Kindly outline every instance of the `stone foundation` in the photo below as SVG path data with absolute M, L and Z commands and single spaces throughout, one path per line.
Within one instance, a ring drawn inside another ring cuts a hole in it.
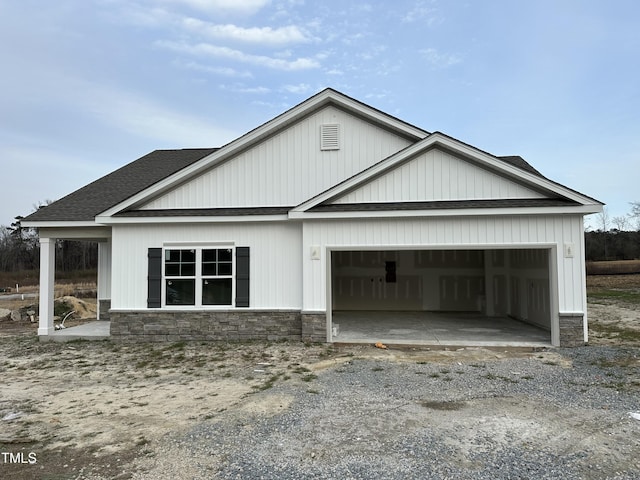
M 561 347 L 576 347 L 585 345 L 584 338 L 584 332 L 583 328 L 584 322 L 584 318 L 582 314 L 563 314 L 561 313 L 559 317 L 559 337 Z
M 110 316 L 111 300 L 109 299 L 100 299 L 102 300 L 98 300 L 99 310 L 99 320 L 103 321 L 108 321 L 111 319 Z
M 301 312 L 296 311 L 157 311 L 110 311 L 111 329 L 111 338 L 117 341 L 158 342 L 197 341 L 258 340 L 274 341 L 279 340 L 302 340 Z
M 304 342 L 327 342 L 326 313 L 303 313 L 301 316 L 301 337 Z

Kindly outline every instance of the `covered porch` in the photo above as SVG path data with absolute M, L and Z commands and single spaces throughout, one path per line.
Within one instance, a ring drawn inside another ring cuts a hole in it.
M 109 313 L 111 298 L 111 229 L 107 227 L 92 227 L 56 228 L 39 227 L 40 253 L 39 305 L 38 326 L 38 335 L 43 341 L 75 335 L 91 337 L 102 337 L 109 334 Z M 68 240 L 96 242 L 98 250 L 97 283 L 97 321 L 79 326 L 56 331 L 54 323 L 54 293 L 56 266 L 56 244 L 57 240 Z
M 105 340 L 110 338 L 110 321 L 104 320 L 96 320 L 85 324 L 54 331 L 48 335 L 40 335 L 40 341 L 67 342 L 77 340 L 88 340 L 92 341 L 99 340 Z

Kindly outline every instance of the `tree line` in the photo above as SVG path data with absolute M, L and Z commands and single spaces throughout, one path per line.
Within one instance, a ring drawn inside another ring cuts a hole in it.
M 22 217 L 18 216 L 10 226 L 0 226 L 0 272 L 17 272 L 39 270 L 40 246 L 36 229 L 22 227 L 21 223 Z M 55 245 L 56 253 L 56 272 L 68 272 L 97 269 L 97 246 L 95 242 L 64 240 L 58 240 Z
M 586 261 L 592 261 L 619 260 L 629 260 L 640 259 L 640 231 L 622 231 L 615 229 L 608 231 L 589 231 L 585 232 L 585 239 Z
M 610 218 L 607 208 L 603 207 L 603 212 L 597 215 L 595 220 L 596 230 L 586 229 L 585 234 L 585 256 L 587 261 L 628 260 L 640 259 L 640 202 L 631 202 L 631 212 L 627 215 Z

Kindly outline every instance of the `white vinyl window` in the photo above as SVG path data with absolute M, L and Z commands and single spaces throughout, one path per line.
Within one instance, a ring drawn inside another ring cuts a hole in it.
M 209 247 L 186 248 L 174 247 L 164 249 L 163 272 L 163 297 L 165 306 L 192 306 L 196 307 L 219 306 L 233 306 L 234 300 L 234 247 Z

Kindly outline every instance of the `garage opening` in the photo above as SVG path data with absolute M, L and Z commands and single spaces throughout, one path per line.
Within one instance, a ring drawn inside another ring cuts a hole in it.
M 552 317 L 551 308 L 550 248 L 529 248 L 523 249 L 409 250 L 335 250 L 331 252 L 331 340 L 340 343 L 369 343 L 373 342 L 433 345 L 476 345 L 481 346 L 526 345 L 548 346 L 551 342 Z

